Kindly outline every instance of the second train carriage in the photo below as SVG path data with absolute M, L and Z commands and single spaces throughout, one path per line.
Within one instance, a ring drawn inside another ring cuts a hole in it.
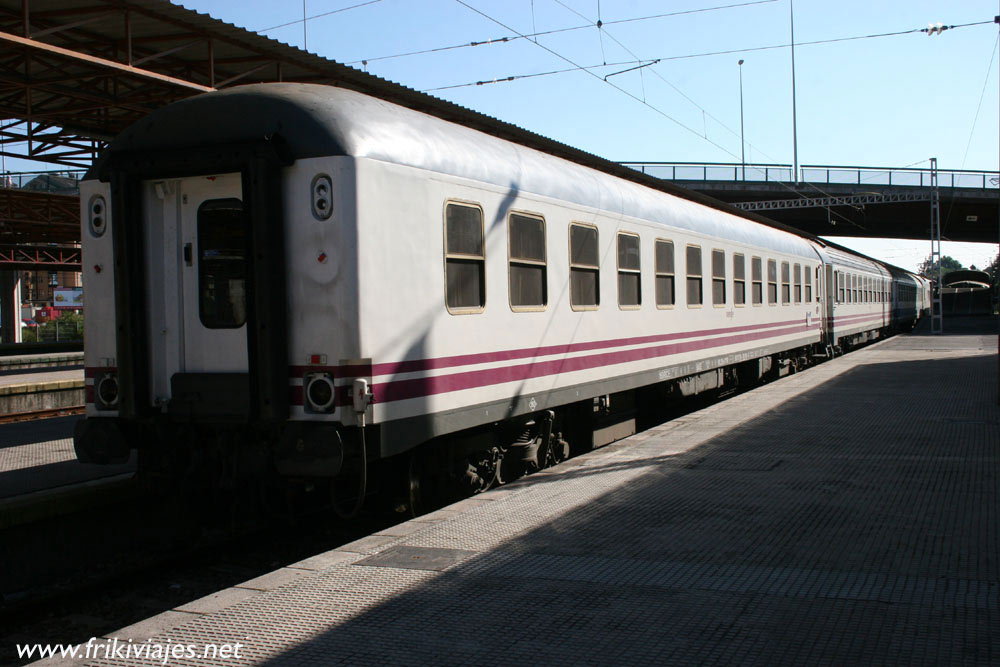
M 88 380 L 87 416 L 75 438 L 80 459 L 118 461 L 134 446 L 154 450 L 227 448 L 287 474 L 335 476 L 349 450 L 367 446 L 367 458 L 388 458 L 427 443 L 471 463 L 465 477 L 476 488 L 484 487 L 507 450 L 538 466 L 539 450 L 557 458 L 566 452 L 558 434 L 618 413 L 607 438 L 627 434 L 636 389 L 653 386 L 691 393 L 754 378 L 805 358 L 831 337 L 859 339 L 888 325 L 887 271 L 872 261 L 823 247 L 816 242 L 362 94 L 337 88 L 297 84 L 266 84 L 206 94 L 161 109 L 123 133 L 82 185 L 85 272 L 89 293 L 109 296 L 88 301 L 86 365 Z

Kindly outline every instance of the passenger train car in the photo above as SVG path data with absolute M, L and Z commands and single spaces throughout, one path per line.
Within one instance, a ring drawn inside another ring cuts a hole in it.
M 925 302 L 926 281 L 859 255 L 570 160 L 350 90 L 306 84 L 261 84 L 201 95 L 156 111 L 118 137 L 81 186 L 88 315 L 86 321 L 87 413 L 74 438 L 80 460 L 118 462 L 138 447 L 143 467 L 181 471 L 211 459 L 239 461 L 220 468 L 276 472 L 292 478 L 358 475 L 373 461 L 403 462 L 411 489 L 455 478 L 473 492 L 488 487 L 510 470 L 524 473 L 566 456 L 569 445 L 596 446 L 634 431 L 636 412 L 651 401 L 758 381 L 914 324 Z

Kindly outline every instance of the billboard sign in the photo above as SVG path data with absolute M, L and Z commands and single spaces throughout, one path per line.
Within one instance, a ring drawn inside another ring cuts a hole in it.
M 81 286 L 76 288 L 58 288 L 53 291 L 54 307 L 58 309 L 83 309 L 83 290 Z

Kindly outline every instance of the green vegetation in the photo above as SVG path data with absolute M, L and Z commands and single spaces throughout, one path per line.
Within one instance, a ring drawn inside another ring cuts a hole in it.
M 938 267 L 936 263 L 932 261 L 931 256 L 928 256 L 920 266 L 918 272 L 921 275 L 928 278 L 936 279 L 938 274 Z M 965 269 L 960 262 L 949 256 L 942 256 L 941 261 L 942 275 L 946 275 L 952 271 Z
M 75 313 L 65 313 L 61 317 L 47 322 L 36 327 L 24 328 L 22 332 L 22 342 L 41 342 L 83 340 L 83 315 Z

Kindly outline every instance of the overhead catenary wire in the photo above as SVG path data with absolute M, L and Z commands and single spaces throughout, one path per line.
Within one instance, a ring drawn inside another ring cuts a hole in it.
M 300 24 L 304 24 L 308 21 L 359 8 L 381 2 L 383 0 L 368 0 L 361 3 L 338 9 L 325 12 L 311 16 L 305 16 L 301 19 L 299 19 L 285 23 L 257 30 L 256 32 L 260 33 Z
M 352 61 L 344 63 L 351 65 L 372 63 L 384 60 L 436 53 L 444 51 L 475 47 L 510 43 L 522 39 L 536 42 L 539 37 L 594 28 L 594 23 L 542 31 L 534 31 L 534 6 L 532 1 L 532 10 L 533 32 L 525 35 L 518 33 L 515 37 L 505 36 L 492 38 L 382 56 L 371 57 Z M 621 19 L 605 22 L 601 25 L 611 25 L 664 18 L 771 3 L 779 0 L 753 0 L 747 2 L 644 16 Z
M 572 66 L 576 70 L 581 71 L 614 88 L 629 97 L 635 100 L 689 132 L 704 139 L 727 154 L 731 154 L 725 147 L 701 135 L 697 131 L 658 108 L 636 96 L 610 81 L 605 81 L 603 78 L 565 56 L 539 42 L 533 42 L 539 47 Z M 459 4 L 520 37 L 525 37 L 520 32 L 462 0 L 454 0 Z
M 736 159 L 736 155 L 725 147 L 704 135 L 700 134 L 695 130 L 654 105 L 592 72 L 552 49 L 540 43 L 534 42 L 537 46 L 571 65 L 576 69 L 584 72 L 643 105 L 694 135 L 699 137 Z M 459 4 L 517 35 L 522 34 L 493 17 L 461 0 L 454 0 Z M 780 181 L 774 181 L 791 192 L 805 199 L 804 195 L 788 184 Z M 844 221 L 863 229 L 864 227 L 840 214 L 828 209 L 830 213 L 841 217 Z
M 732 55 L 790 48 L 790 42 L 756 47 L 748 47 L 670 56 L 659 56 L 655 58 L 617 61 L 609 63 L 580 66 L 526 74 L 517 74 L 500 77 L 496 77 L 493 81 L 502 82 L 515 81 L 522 78 L 530 78 L 568 73 L 583 69 L 591 70 L 603 67 L 618 67 L 627 65 L 650 64 L 678 60 L 727 55 Z M 927 30 L 925 29 L 913 29 L 911 30 L 809 41 L 796 43 L 796 47 L 810 46 L 855 40 L 907 35 Z M 482 85 L 484 81 L 475 81 L 424 89 L 422 92 L 429 92 Z M 983 25 L 990 21 L 951 26 L 955 28 Z

